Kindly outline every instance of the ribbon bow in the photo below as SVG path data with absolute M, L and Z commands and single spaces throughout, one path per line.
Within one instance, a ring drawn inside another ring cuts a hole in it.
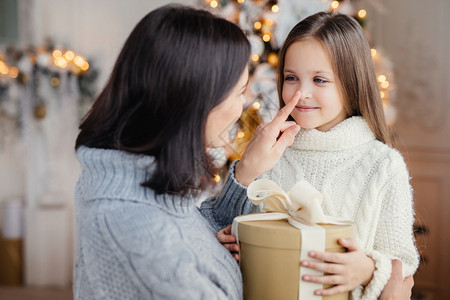
M 261 179 L 256 181 L 255 181 L 248 187 L 247 194 L 249 198 L 255 205 L 260 205 L 263 201 L 263 211 L 268 212 L 279 212 L 286 213 L 296 220 L 311 224 L 322 223 L 329 223 L 331 220 L 323 212 L 321 206 L 323 202 L 323 197 L 321 193 L 306 181 L 303 180 L 296 183 L 288 193 L 287 193 L 273 181 L 268 179 Z

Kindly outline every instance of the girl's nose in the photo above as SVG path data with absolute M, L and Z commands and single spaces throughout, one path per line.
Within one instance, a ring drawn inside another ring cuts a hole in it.
M 312 95 L 310 88 L 305 86 L 302 86 L 300 89 L 301 95 L 301 99 L 299 100 L 303 101 L 311 99 Z

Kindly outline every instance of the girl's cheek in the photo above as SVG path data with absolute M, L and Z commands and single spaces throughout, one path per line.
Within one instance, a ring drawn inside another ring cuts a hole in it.
M 290 99 L 287 94 L 289 93 L 284 89 L 282 93 L 282 99 L 285 105 L 286 103 L 286 101 L 287 103 L 289 99 Z

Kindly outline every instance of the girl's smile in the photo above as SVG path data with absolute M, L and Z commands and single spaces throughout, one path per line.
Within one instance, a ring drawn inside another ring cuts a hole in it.
M 297 105 L 295 108 L 300 112 L 310 112 L 315 110 L 320 109 L 319 107 L 303 105 Z

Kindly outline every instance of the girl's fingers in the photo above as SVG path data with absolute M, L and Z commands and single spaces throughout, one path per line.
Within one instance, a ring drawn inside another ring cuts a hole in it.
M 350 251 L 355 251 L 359 250 L 359 248 L 356 243 L 354 239 L 350 238 L 342 238 L 337 241 L 342 245 L 342 246 L 346 248 Z
M 234 235 L 218 235 L 217 238 L 218 239 L 220 243 L 236 243 L 236 239 Z
M 351 290 L 347 288 L 346 288 L 344 280 L 341 276 L 337 275 L 323 276 L 319 276 L 305 275 L 301 278 L 305 281 L 312 282 L 324 285 L 330 285 L 331 287 L 324 289 L 316 290 L 313 294 L 318 295 L 328 296 L 337 294 L 345 292 Z
M 346 262 L 346 253 L 323 252 L 316 251 L 310 251 L 308 254 L 310 257 L 318 259 L 325 262 L 336 263 L 342 264 Z
M 320 272 L 332 274 L 340 274 L 345 270 L 343 266 L 344 265 L 329 263 L 318 262 L 308 261 L 302 261 L 301 264 L 302 267 L 305 267 L 316 270 Z
M 344 283 L 342 277 L 338 275 L 321 276 L 305 275 L 301 278 L 305 281 L 317 283 L 321 284 L 332 285 L 338 285 Z
M 341 285 L 337 285 L 326 289 L 316 290 L 315 289 L 314 295 L 329 296 L 338 294 L 349 291 L 351 290 L 345 287 L 347 286 Z
M 231 227 L 233 226 L 230 225 L 228 226 L 227 227 L 223 229 L 223 232 L 226 234 L 231 235 Z
M 225 243 L 236 243 L 236 238 L 235 236 L 231 234 L 231 225 L 221 230 L 217 233 L 216 237 L 220 243 L 224 244 Z
M 234 252 L 238 253 L 239 251 L 239 246 L 236 244 L 223 244 L 224 247 L 230 252 Z

